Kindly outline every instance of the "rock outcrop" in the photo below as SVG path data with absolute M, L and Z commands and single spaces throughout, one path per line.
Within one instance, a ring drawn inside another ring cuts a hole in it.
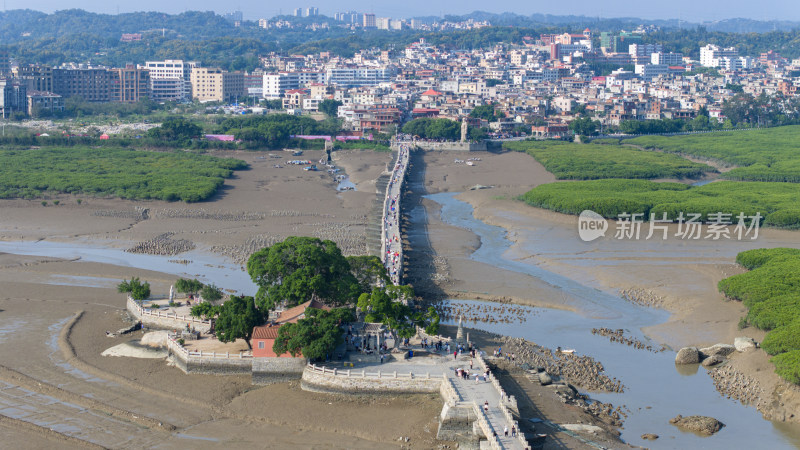
M 705 367 L 712 367 L 717 365 L 726 361 L 726 360 L 723 356 L 719 355 L 713 355 L 703 359 L 702 364 Z
M 756 343 L 752 338 L 746 337 L 736 337 L 734 341 L 734 346 L 737 352 L 744 352 L 756 348 Z
M 716 419 L 705 416 L 691 416 L 685 417 L 679 415 L 669 421 L 672 424 L 678 427 L 704 435 L 710 436 L 719 431 L 724 425 Z
M 700 353 L 706 357 L 709 357 L 717 355 L 722 357 L 726 357 L 736 351 L 735 346 L 728 344 L 719 343 L 712 346 L 700 349 Z
M 696 364 L 700 362 L 700 353 L 697 347 L 685 347 L 680 349 L 676 356 L 675 363 L 678 364 Z

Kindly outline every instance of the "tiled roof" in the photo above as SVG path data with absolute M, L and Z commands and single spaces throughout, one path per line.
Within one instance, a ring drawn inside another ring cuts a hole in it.
M 316 300 L 312 300 L 281 312 L 280 315 L 276 321 L 278 323 L 293 323 L 302 318 L 307 308 L 313 308 L 330 310 L 331 308 Z
M 277 339 L 278 333 L 280 326 L 263 325 L 265 326 L 260 326 L 254 327 L 252 335 L 252 339 Z

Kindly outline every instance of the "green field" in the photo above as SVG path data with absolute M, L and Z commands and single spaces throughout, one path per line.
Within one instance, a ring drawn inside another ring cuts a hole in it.
M 747 316 L 743 319 L 743 323 L 769 331 L 760 346 L 769 354 L 775 356 L 772 360 L 779 375 L 794 383 L 800 383 L 800 249 L 775 248 L 745 251 L 737 255 L 737 262 L 751 271 L 721 280 L 718 286 L 720 291 L 731 299 L 742 301 L 749 309 Z
M 704 164 L 695 163 L 673 154 L 644 151 L 617 145 L 591 145 L 554 141 L 522 141 L 503 144 L 506 149 L 529 153 L 559 180 L 590 180 L 608 178 L 648 179 L 663 178 L 698 178 L 706 172 L 715 172 L 716 170 Z
M 225 178 L 231 177 L 233 171 L 247 167 L 245 161 L 180 152 L 167 153 L 105 148 L 46 148 L 23 150 L 0 150 L 0 159 L 3 163 L 0 169 L 0 198 L 38 198 L 49 193 L 68 193 L 98 196 L 110 196 L 128 199 L 157 199 L 169 201 L 181 200 L 188 202 L 202 201 L 212 196 L 223 183 Z
M 764 218 L 764 225 L 777 227 L 792 228 L 800 227 L 800 211 L 797 206 L 800 201 L 800 190 L 796 185 L 787 183 L 733 182 L 725 181 L 694 187 L 679 183 L 662 183 L 645 180 L 608 179 L 576 182 L 551 183 L 538 186 L 519 197 L 529 205 L 568 214 L 578 214 L 587 208 L 607 218 L 615 218 L 621 213 L 643 213 L 646 219 L 652 211 L 660 219 L 665 211 L 670 219 L 676 219 L 679 213 L 702 213 L 704 221 L 709 214 L 718 212 L 729 213 L 734 217 L 741 213 L 751 216 L 758 212 Z
M 800 182 L 800 126 L 785 126 L 765 129 L 733 132 L 725 132 L 679 136 L 645 136 L 622 141 L 650 149 L 659 149 L 665 152 L 682 154 L 717 160 L 738 167 L 721 175 L 725 179 L 744 181 Z

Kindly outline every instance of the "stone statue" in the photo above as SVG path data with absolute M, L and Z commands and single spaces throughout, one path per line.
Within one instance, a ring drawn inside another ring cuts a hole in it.
M 461 142 L 463 143 L 467 142 L 468 128 L 467 118 L 465 116 L 462 120 L 461 129 Z
M 457 331 L 456 338 L 456 342 L 461 343 L 464 341 L 464 332 L 462 323 L 463 315 L 459 315 L 459 318 Z
M 171 285 L 170 287 L 169 296 L 169 300 L 171 303 L 174 299 L 174 285 Z

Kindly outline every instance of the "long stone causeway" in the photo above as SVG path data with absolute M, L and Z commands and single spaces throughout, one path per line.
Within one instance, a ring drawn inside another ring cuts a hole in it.
M 366 369 L 362 369 L 361 374 L 352 371 L 342 372 L 309 366 L 304 373 L 304 386 L 311 389 L 315 385 L 320 389 L 323 384 L 319 379 L 327 374 L 337 381 L 337 385 L 347 386 L 346 391 L 395 391 L 404 389 L 424 392 L 438 389 L 445 402 L 440 418 L 439 438 L 456 441 L 477 448 L 487 445 L 492 449 L 525 449 L 530 447 L 513 415 L 518 412 L 515 398 L 507 395 L 495 377 L 490 375 L 490 381 L 465 380 L 456 376 L 456 368 L 466 368 L 465 364 L 469 358 L 463 355 L 452 360 L 446 357 L 440 363 L 430 366 L 417 366 L 405 362 L 401 364 L 408 377 L 383 375 L 381 371 L 368 377 Z M 404 262 L 400 224 L 402 220 L 401 205 L 411 151 L 415 144 L 396 140 L 392 146 L 398 153 L 387 184 L 383 200 L 381 224 L 381 258 L 393 283 L 402 284 Z M 489 370 L 482 356 L 476 355 L 477 365 L 482 374 Z M 513 428 L 517 431 L 516 436 L 505 436 L 504 430 Z M 430 381 L 440 379 L 440 383 Z M 310 379 L 318 380 L 313 384 Z

